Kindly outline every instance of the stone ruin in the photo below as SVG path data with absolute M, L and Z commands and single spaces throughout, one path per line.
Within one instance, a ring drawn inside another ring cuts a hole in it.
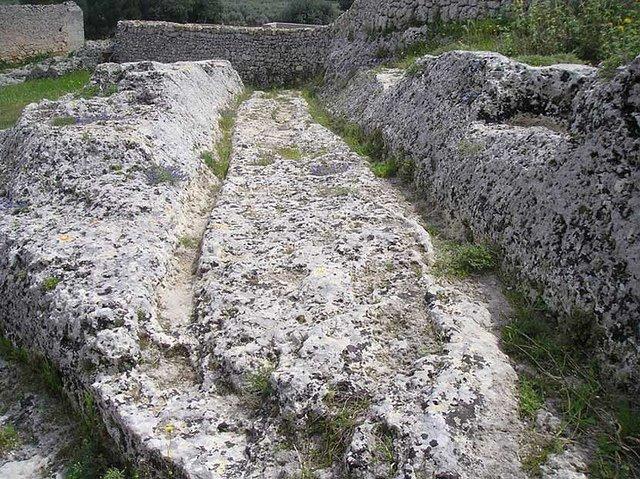
M 182 25 L 159 22 L 121 22 L 113 46 L 114 62 L 97 66 L 91 85 L 114 95 L 46 101 L 27 107 L 16 126 L 0 133 L 0 333 L 11 342 L 46 358 L 60 371 L 64 390 L 80 409 L 89 394 L 117 454 L 133 462 L 144 477 L 225 478 L 523 478 L 520 447 L 528 435 L 518 410 L 516 367 L 500 349 L 497 333 L 505 309 L 493 288 L 445 282 L 433 274 L 434 248 L 422 218 L 395 186 L 374 177 L 363 158 L 312 118 L 298 93 L 256 93 L 239 108 L 229 175 L 223 183 L 205 163 L 222 160 L 216 146 L 226 133 L 218 126 L 247 84 L 268 85 L 301 82 L 320 73 L 326 79 L 319 95 L 333 113 L 382 138 L 389 153 L 413 160 L 415 185 L 448 229 L 497 245 L 503 253 L 505 265 L 538 290 L 563 319 L 581 313 L 601 331 L 598 358 L 611 382 L 637 392 L 640 350 L 640 212 L 640 58 L 603 81 L 594 68 L 570 65 L 533 68 L 493 53 L 454 52 L 421 58 L 411 72 L 378 67 L 375 52 L 381 45 L 396 50 L 429 34 L 429 20 L 474 18 L 496 12 L 505 1 L 357 0 L 351 10 L 329 27 L 293 29 Z M 38 467 L 56 469 L 56 430 L 41 437 L 38 464 L 27 454 L 0 462 L 0 477 L 26 477 Z M 585 477 L 588 451 L 574 444 L 542 466 L 543 478 Z M 336 450 L 318 439 L 336 417 L 349 425 Z M 1 384 L 15 388 L 15 370 L 0 362 Z M 538 420 L 557 432 L 557 417 Z M 6 414 L 15 419 L 25 412 L 15 407 Z

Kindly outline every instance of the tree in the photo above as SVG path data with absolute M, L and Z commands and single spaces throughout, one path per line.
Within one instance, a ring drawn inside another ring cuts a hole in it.
M 284 20 L 292 23 L 315 24 L 327 24 L 331 22 L 338 16 L 339 12 L 335 3 L 325 0 L 291 0 L 287 5 L 284 12 Z
M 339 0 L 339 4 L 340 8 L 344 11 L 348 10 L 352 5 L 354 1 L 355 0 Z

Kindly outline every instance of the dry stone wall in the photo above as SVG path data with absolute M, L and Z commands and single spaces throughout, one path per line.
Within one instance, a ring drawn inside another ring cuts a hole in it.
M 84 39 L 83 12 L 73 1 L 57 5 L 0 5 L 0 60 L 12 62 L 21 60 L 43 54 L 58 54 L 71 52 L 82 47 Z
M 640 57 L 610 81 L 598 80 L 595 69 L 580 66 L 530 67 L 494 53 L 451 52 L 437 57 L 425 56 L 410 75 L 398 70 L 360 73 L 343 89 L 335 89 L 326 95 L 335 114 L 345 116 L 370 132 L 380 131 L 392 154 L 415 161 L 417 186 L 451 227 L 465 228 L 477 240 L 499 245 L 508 261 L 528 280 L 539 287 L 556 310 L 564 311 L 583 327 L 603 328 L 603 363 L 611 367 L 611 376 L 634 388 L 639 384 L 640 330 L 640 244 L 638 233 L 640 202 L 640 126 L 637 112 L 640 108 Z
M 327 29 L 323 27 L 295 28 L 258 28 L 211 25 L 179 24 L 159 22 L 124 21 L 119 23 L 114 52 L 115 60 L 123 62 L 129 61 L 150 60 L 165 62 L 172 62 L 180 60 L 201 60 L 217 58 L 229 60 L 240 74 L 244 81 L 254 85 L 290 84 L 299 82 L 309 78 L 323 70 L 327 49 Z

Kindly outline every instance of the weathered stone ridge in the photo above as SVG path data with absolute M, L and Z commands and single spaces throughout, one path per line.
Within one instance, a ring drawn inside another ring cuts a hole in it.
M 84 392 L 90 391 L 116 443 L 143 464 L 163 454 L 157 450 L 167 444 L 150 440 L 163 417 L 153 414 L 149 405 L 131 404 L 121 410 L 112 398 L 121 392 L 119 383 L 134 379 L 156 393 L 153 404 L 172 402 L 163 409 L 175 421 L 186 406 L 173 389 L 158 385 L 176 370 L 175 351 L 185 351 L 177 323 L 168 328 L 161 317 L 164 306 L 158 290 L 174 269 L 180 237 L 201 235 L 203 217 L 210 208 L 220 183 L 201 158 L 202 151 L 211 151 L 221 135 L 218 125 L 221 114 L 242 90 L 242 81 L 227 61 L 209 61 L 165 65 L 151 62 L 99 65 L 93 83 L 106 92 L 118 91 L 107 97 L 46 101 L 27 107 L 17 125 L 0 138 L 0 334 L 18 345 L 45 356 L 62 372 L 66 390 L 81 403 Z M 188 368 L 179 370 L 180 382 L 193 375 Z M 162 378 L 148 378 L 160 370 Z M 155 365 L 150 373 L 144 367 L 150 363 Z
M 258 28 L 215 25 L 180 24 L 161 22 L 123 21 L 118 24 L 114 53 L 114 58 L 118 61 L 128 61 L 151 60 L 163 62 L 172 62 L 182 60 L 203 60 L 217 58 L 229 60 L 246 83 L 258 85 L 281 85 L 298 83 L 323 71 L 327 50 L 327 27 L 289 28 Z
M 410 75 L 398 70 L 360 73 L 336 97 L 336 89 L 326 95 L 334 112 L 358 123 L 369 132 L 380 131 L 392 154 L 415 160 L 417 186 L 452 227 L 466 228 L 478 241 L 487 241 L 501 247 L 507 261 L 542 290 L 550 305 L 574 318 L 580 327 L 591 326 L 605 331 L 603 363 L 611 366 L 611 377 L 636 388 L 638 384 L 640 349 L 640 243 L 637 230 L 640 223 L 639 110 L 640 57 L 609 81 L 597 79 L 595 69 L 579 66 L 529 67 L 497 54 L 454 52 L 435 57 L 425 56 Z
M 58 54 L 69 53 L 83 46 L 84 38 L 83 11 L 73 2 L 66 2 L 58 5 L 0 5 L 0 60 L 13 62 L 43 54 Z

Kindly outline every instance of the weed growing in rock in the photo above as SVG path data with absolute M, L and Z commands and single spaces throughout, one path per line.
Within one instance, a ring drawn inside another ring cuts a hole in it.
M 167 184 L 174 185 L 179 182 L 187 179 L 187 176 L 177 168 L 173 166 L 166 167 L 161 165 L 157 165 L 153 164 L 145 170 L 145 174 L 148 184 L 152 186 L 156 186 L 162 184 Z
M 283 147 L 276 150 L 278 155 L 287 160 L 298 160 L 302 159 L 302 154 L 299 148 L 295 147 Z
M 269 362 L 261 367 L 256 371 L 247 377 L 245 389 L 245 397 L 250 406 L 254 409 L 258 409 L 275 393 L 271 381 L 271 374 L 275 371 L 275 366 Z
M 199 243 L 199 241 L 197 237 L 190 236 L 186 235 L 179 237 L 179 245 L 187 249 L 194 249 L 198 247 Z
M 20 441 L 18 433 L 15 428 L 11 425 L 7 425 L 0 427 L 0 454 L 8 452 L 14 449 L 20 445 Z
M 561 328 L 543 300 L 538 297 L 534 301 L 515 287 L 504 292 L 512 305 L 513 313 L 512 322 L 502 330 L 502 343 L 504 351 L 514 358 L 529 365 L 534 375 L 524 377 L 521 381 L 520 394 L 520 408 L 524 416 L 533 417 L 546 400 L 553 400 L 563 421 L 562 432 L 567 435 L 586 435 L 598 437 L 598 449 L 590 469 L 590 477 L 605 478 L 631 478 L 640 471 L 640 406 L 601 384 L 598 378 L 601 374 L 587 345 L 597 342 L 598 333 L 595 319 L 584 320 L 584 313 L 576 313 L 562 320 L 571 324 L 566 328 Z M 538 469 L 542 459 L 538 456 L 530 458 L 528 466 L 532 471 Z
M 522 458 L 522 469 L 531 476 L 536 477 L 541 473 L 541 466 L 547 462 L 551 454 L 558 454 L 562 452 L 564 448 L 564 442 L 559 438 L 555 437 L 549 440 L 544 440 L 538 443 L 532 445 L 531 450 Z
M 434 267 L 434 271 L 437 275 L 458 278 L 465 278 L 473 274 L 478 274 L 490 272 L 495 270 L 497 266 L 497 260 L 496 255 L 488 246 L 474 244 L 460 243 L 448 240 L 444 240 L 436 237 L 438 254 Z
M 52 276 L 45 279 L 42 284 L 42 290 L 45 292 L 50 292 L 56 289 L 59 284 L 60 284 L 61 280 L 60 278 Z
M 61 127 L 71 125 L 75 125 L 77 122 L 76 118 L 72 116 L 57 116 L 59 117 L 54 117 L 51 122 L 52 125 L 57 127 Z
M 332 391 L 324 400 L 329 410 L 327 415 L 312 417 L 308 424 L 306 433 L 312 438 L 317 440 L 316 448 L 311 453 L 312 463 L 321 468 L 329 467 L 342 456 L 349 444 L 356 428 L 362 422 L 362 417 L 369 407 L 369 400 L 361 396 L 342 395 Z

